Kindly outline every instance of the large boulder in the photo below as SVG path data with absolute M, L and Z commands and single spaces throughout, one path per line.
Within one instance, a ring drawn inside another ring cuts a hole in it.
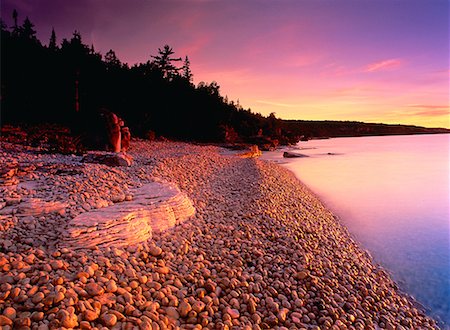
M 166 182 L 152 182 L 136 190 L 132 201 L 125 201 L 106 207 L 83 213 L 71 220 L 62 245 L 74 248 L 90 248 L 96 246 L 127 246 L 145 241 L 151 238 L 153 232 L 160 232 L 168 229 L 187 220 L 194 215 L 195 211 L 191 200 L 174 185 Z
M 307 155 L 301 154 L 290 152 L 284 152 L 283 155 L 284 158 L 301 158 L 310 157 Z

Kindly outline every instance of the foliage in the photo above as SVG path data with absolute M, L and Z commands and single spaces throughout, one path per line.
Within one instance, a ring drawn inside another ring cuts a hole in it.
M 249 141 L 261 131 L 268 138 L 286 142 L 295 142 L 295 137 L 287 141 L 288 133 L 281 129 L 280 122 L 273 114 L 267 118 L 243 108 L 238 103 L 230 102 L 220 94 L 220 87 L 217 82 L 194 84 L 189 59 L 186 55 L 182 67 L 176 66 L 181 60 L 170 46 L 166 45 L 147 61 L 130 67 L 120 61 L 112 48 L 103 56 L 84 43 L 79 32 L 75 30 L 70 40 L 65 39 L 58 45 L 54 28 L 51 33 L 48 46 L 42 44 L 37 38 L 33 23 L 27 17 L 20 26 L 17 11 L 13 14 L 14 24 L 10 29 L 1 23 L 1 70 L 2 74 L 1 93 L 2 123 L 21 124 L 57 123 L 70 127 L 73 133 L 91 140 L 89 144 L 96 145 L 94 134 L 98 133 L 99 109 L 107 108 L 123 118 L 134 136 L 146 137 L 150 134 L 180 140 L 211 142 L 231 141 L 236 142 Z

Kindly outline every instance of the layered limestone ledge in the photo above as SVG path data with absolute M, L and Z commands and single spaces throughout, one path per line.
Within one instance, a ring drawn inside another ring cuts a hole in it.
M 123 202 L 107 207 L 80 214 L 70 221 L 66 236 L 63 245 L 75 248 L 83 248 L 117 246 L 128 246 L 148 240 L 152 237 L 152 233 L 166 230 L 187 220 L 195 214 L 195 210 L 191 201 L 186 194 L 181 192 L 176 185 L 165 182 L 152 182 L 136 190 L 132 201 Z

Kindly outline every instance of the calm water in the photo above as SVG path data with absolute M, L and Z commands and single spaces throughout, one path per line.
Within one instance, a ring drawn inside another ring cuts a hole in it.
M 307 158 L 283 159 L 280 151 L 265 153 L 264 158 L 281 162 L 317 194 L 332 211 L 339 216 L 352 234 L 372 255 L 376 261 L 388 269 L 402 290 L 413 296 L 422 304 L 427 307 L 430 315 L 438 317 L 450 326 L 450 293 L 449 168 L 449 153 L 450 135 L 417 135 L 411 136 L 341 138 L 303 142 L 298 144 L 299 149 L 290 151 L 311 156 Z

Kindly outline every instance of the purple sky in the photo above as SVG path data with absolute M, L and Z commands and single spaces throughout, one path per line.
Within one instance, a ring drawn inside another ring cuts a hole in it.
M 226 0 L 88 0 L 68 1 L 46 0 L 3 0 L 1 4 L 1 16 L 8 24 L 12 24 L 11 12 L 15 7 L 18 11 L 20 23 L 27 15 L 36 26 L 38 37 L 47 44 L 53 26 L 59 42 L 64 38 L 70 38 L 75 29 L 80 30 L 84 43 L 95 44 L 95 49 L 104 54 L 112 47 L 121 60 L 130 64 L 146 61 L 165 44 L 172 46 L 178 56 L 190 56 L 195 83 L 217 81 L 223 94 L 234 100 L 239 99 L 242 106 L 266 115 L 274 111 L 280 118 L 353 120 L 449 127 L 449 3 L 445 0 Z

